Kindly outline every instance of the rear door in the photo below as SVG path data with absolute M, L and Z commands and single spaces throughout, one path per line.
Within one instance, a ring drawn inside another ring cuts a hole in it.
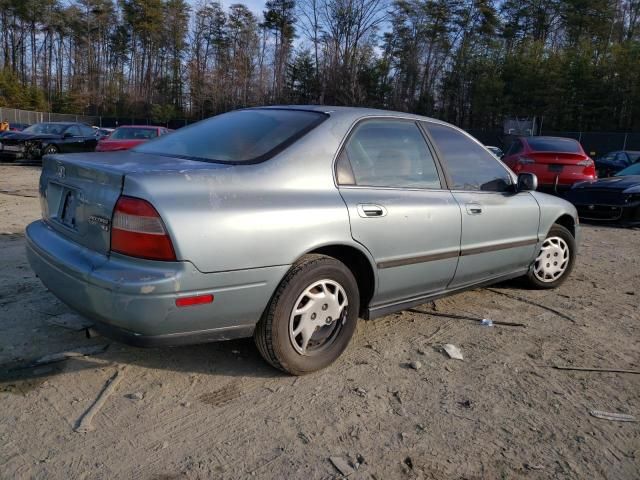
M 80 125 L 79 127 L 82 137 L 82 143 L 80 147 L 80 151 L 94 151 L 97 145 L 98 139 L 96 132 L 93 128 L 85 125 Z
M 460 258 L 455 276 L 449 287 L 454 288 L 501 276 L 526 268 L 533 259 L 538 238 L 539 205 L 529 192 L 514 193 L 513 180 L 505 166 L 489 153 L 476 141 L 457 129 L 432 122 L 423 122 L 433 140 L 447 174 L 452 194 L 461 207 L 462 229 Z
M 420 129 L 414 121 L 395 119 L 368 119 L 356 126 L 350 135 L 337 161 L 336 170 L 340 193 L 348 208 L 353 238 L 370 251 L 378 267 L 378 289 L 372 301 L 372 306 L 390 304 L 444 289 L 453 277 L 457 265 L 460 240 L 460 209 L 452 194 L 444 186 L 439 169 Z

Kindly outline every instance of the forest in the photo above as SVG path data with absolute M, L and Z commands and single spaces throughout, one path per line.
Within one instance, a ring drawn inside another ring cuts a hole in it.
M 442 119 L 465 128 L 499 128 L 506 117 L 542 117 L 547 128 L 590 131 L 631 131 L 640 129 L 640 0 L 267 0 L 259 15 L 241 3 L 193 0 L 0 0 L 0 106 L 62 113 L 149 118 L 162 123 L 175 118 L 196 120 L 236 108 L 268 104 L 304 104 L 355 105 L 414 112 Z

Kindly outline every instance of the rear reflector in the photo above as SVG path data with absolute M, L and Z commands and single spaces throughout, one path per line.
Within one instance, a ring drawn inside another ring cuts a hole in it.
M 160 216 L 153 206 L 147 201 L 131 197 L 121 196 L 116 204 L 112 221 L 111 250 L 115 252 L 130 256 L 156 260 L 175 261 L 176 259 L 173 247 Z
M 182 297 L 175 300 L 176 306 L 180 307 L 184 307 L 196 305 L 208 304 L 213 302 L 214 298 L 213 294 L 205 294 L 207 295 L 202 295 L 187 297 Z

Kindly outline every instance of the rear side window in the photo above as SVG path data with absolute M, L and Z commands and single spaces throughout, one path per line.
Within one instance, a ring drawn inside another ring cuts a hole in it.
M 576 140 L 564 138 L 540 137 L 530 137 L 526 139 L 531 150 L 539 152 L 575 153 L 582 153 L 582 149 L 580 145 Z
M 96 132 L 94 132 L 96 131 L 92 128 L 84 125 L 80 125 L 79 127 L 82 135 L 85 136 L 94 136 Z
M 139 152 L 167 156 L 173 156 L 211 162 L 236 164 L 245 163 L 254 163 L 265 160 L 309 131 L 327 118 L 325 114 L 319 112 L 279 109 L 251 109 L 235 111 L 213 117 L 181 129 L 169 135 L 164 135 L 133 150 Z
M 359 125 L 348 140 L 346 146 L 338 160 L 337 171 L 339 184 L 354 184 L 362 186 L 440 189 L 441 185 L 434 159 L 418 127 L 414 122 L 382 120 L 370 120 Z M 344 166 L 347 161 L 351 169 Z
M 441 154 L 452 182 L 451 189 L 456 190 L 485 191 L 503 192 L 508 190 L 512 184 L 511 177 L 505 167 L 480 145 L 459 131 L 448 126 L 432 123 L 425 123 L 426 127 L 434 141 L 436 146 Z
M 522 142 L 518 139 L 516 139 L 511 145 L 506 155 L 513 155 L 519 153 L 523 151 L 523 146 Z
M 122 140 L 146 140 L 157 137 L 157 129 L 153 128 L 124 127 L 123 127 L 119 127 L 121 128 L 116 129 L 111 136 L 111 139 Z

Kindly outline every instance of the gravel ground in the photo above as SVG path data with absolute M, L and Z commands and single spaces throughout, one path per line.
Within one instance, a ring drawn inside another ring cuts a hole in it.
M 371 322 L 361 321 L 352 343 L 340 360 L 323 372 L 300 378 L 286 376 L 264 364 L 250 339 L 198 346 L 158 349 L 134 349 L 101 337 L 86 339 L 84 332 L 53 324 L 78 319 L 34 278 L 25 257 L 23 227 L 40 215 L 36 192 L 38 168 L 0 166 L 0 478 L 114 479 L 235 478 L 374 479 L 588 478 L 633 479 L 640 478 L 640 423 L 610 421 L 590 416 L 591 409 L 634 415 L 640 421 L 640 375 L 557 370 L 554 365 L 640 370 L 640 230 L 585 226 L 581 251 L 572 277 L 557 291 L 521 290 L 517 282 L 474 290 Z M 108 345 L 106 352 L 33 367 L 33 360 L 45 355 Z M 118 371 L 116 382 L 92 421 L 94 430 L 84 433 L 75 432 L 80 420 Z M 471 320 L 450 315 L 522 323 L 523 327 L 484 327 Z M 458 346 L 465 356 L 463 361 L 448 359 L 441 346 L 449 342 Z

